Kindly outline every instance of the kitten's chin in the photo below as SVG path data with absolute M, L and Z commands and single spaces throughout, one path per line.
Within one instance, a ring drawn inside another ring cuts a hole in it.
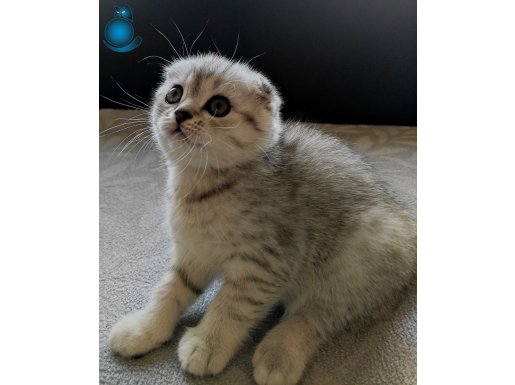
M 171 132 L 170 135 L 170 139 L 173 141 L 187 141 L 187 137 L 186 136 L 179 127 L 178 128 Z
M 230 157 L 225 154 L 210 151 L 200 146 L 194 146 L 190 144 L 181 146 L 182 150 L 180 151 L 173 150 L 168 152 L 167 155 L 170 164 L 177 168 L 185 170 L 187 169 L 197 171 L 199 175 L 205 172 L 204 170 L 211 170 L 215 171 L 220 170 L 227 170 L 247 163 L 253 159 L 248 157 L 242 158 Z

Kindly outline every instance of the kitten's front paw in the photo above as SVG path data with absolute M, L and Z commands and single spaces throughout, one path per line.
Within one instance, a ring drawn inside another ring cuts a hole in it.
M 254 368 L 254 379 L 258 385 L 294 385 L 298 383 L 302 376 L 305 366 L 302 359 L 296 359 L 294 351 L 289 351 L 289 349 L 276 341 L 269 341 L 265 339 L 257 348 L 252 361 Z
M 109 338 L 109 345 L 113 351 L 125 357 L 132 357 L 144 354 L 156 348 L 165 342 L 171 337 L 173 330 L 166 325 L 159 324 L 154 318 L 151 312 L 142 310 L 129 314 L 116 323 L 111 332 Z
M 205 333 L 201 332 L 198 327 L 194 327 L 187 330 L 179 343 L 178 354 L 182 369 L 191 374 L 200 376 L 208 374 L 218 374 L 224 369 L 231 357 L 220 345 L 216 346 L 216 342 Z

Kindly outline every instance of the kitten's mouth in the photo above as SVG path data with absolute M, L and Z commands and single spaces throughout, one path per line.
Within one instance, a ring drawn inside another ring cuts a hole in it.
M 176 129 L 172 131 L 171 130 L 171 134 L 172 138 L 179 140 L 183 140 L 188 138 L 186 136 L 180 127 L 179 124 Z
M 195 147 L 196 146 L 201 146 L 203 145 L 199 143 L 198 144 L 196 139 L 192 141 L 192 135 L 188 135 L 184 132 L 180 126 L 177 126 L 177 128 L 173 130 L 169 131 L 172 139 L 178 142 L 186 143 Z

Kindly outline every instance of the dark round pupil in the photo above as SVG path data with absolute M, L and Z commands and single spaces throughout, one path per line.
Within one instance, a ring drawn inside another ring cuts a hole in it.
M 224 96 L 216 96 L 212 97 L 205 107 L 208 112 L 212 115 L 216 117 L 222 117 L 227 115 L 230 111 L 231 107 L 228 100 Z
M 223 112 L 223 111 L 225 108 L 225 104 L 224 102 L 220 100 L 217 100 L 213 102 L 213 110 L 216 112 Z

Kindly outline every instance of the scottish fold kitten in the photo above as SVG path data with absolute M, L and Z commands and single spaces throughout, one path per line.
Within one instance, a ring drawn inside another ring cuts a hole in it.
M 282 121 L 280 116 L 281 98 L 273 84 L 263 75 L 244 64 L 210 54 L 178 59 L 165 69 L 162 83 L 155 93 L 151 113 L 154 137 L 166 159 L 169 171 L 167 198 L 174 246 L 173 266 L 162 279 L 147 307 L 126 316 L 113 327 L 109 342 L 113 350 L 124 356 L 135 356 L 149 352 L 171 338 L 177 320 L 216 277 L 223 277 L 223 284 L 198 325 L 187 330 L 179 342 L 178 353 L 182 368 L 193 375 L 217 374 L 222 371 L 255 326 L 280 302 L 286 310 L 278 324 L 268 332 L 253 354 L 254 378 L 259 385 L 296 384 L 319 346 L 352 321 L 375 314 L 404 287 L 416 271 L 416 227 L 413 219 L 386 191 L 367 165 L 341 141 L 318 131 Z

